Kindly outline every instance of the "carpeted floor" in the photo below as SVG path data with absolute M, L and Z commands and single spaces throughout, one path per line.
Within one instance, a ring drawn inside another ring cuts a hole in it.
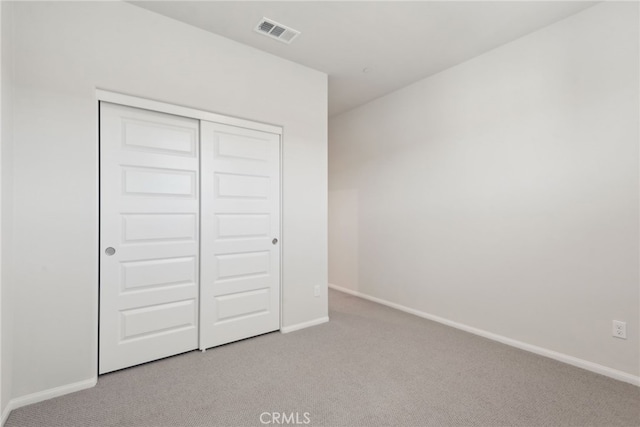
M 209 350 L 205 353 L 193 352 L 102 376 L 94 388 L 15 410 L 8 419 L 6 427 L 63 426 L 261 426 L 261 413 L 285 413 L 291 425 L 290 413 L 298 413 L 298 423 L 310 420 L 310 425 L 352 426 L 640 426 L 640 388 L 494 342 L 354 297 L 330 291 L 330 323 L 287 334 L 273 333 Z M 265 414 L 262 421 L 270 421 L 274 415 Z

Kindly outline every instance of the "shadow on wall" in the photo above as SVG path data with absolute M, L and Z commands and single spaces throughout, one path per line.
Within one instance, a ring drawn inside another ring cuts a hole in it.
M 329 283 L 335 285 L 358 291 L 359 287 L 359 198 L 357 189 L 335 189 L 328 192 L 329 228 L 329 265 Z

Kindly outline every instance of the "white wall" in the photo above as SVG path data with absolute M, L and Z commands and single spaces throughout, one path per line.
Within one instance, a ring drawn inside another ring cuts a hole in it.
M 2 386 L 5 380 L 3 375 L 2 366 L 3 361 L 2 354 L 2 341 L 4 334 L 2 334 L 2 318 L 4 311 L 2 308 L 2 275 L 3 271 L 1 262 L 2 256 L 3 234 L 1 225 L 3 216 L 2 213 L 2 182 L 2 171 L 0 168 L 0 415 L 4 410 L 5 406 L 3 402 Z M 2 161 L 2 147 L 5 140 L 2 134 L 4 127 L 2 124 L 3 119 L 2 108 L 2 101 L 4 97 L 3 89 L 4 85 L 2 79 L 4 76 L 4 61 L 2 61 L 2 67 L 0 67 L 0 166 Z M 3 15 L 2 5 L 0 4 L 0 59 L 4 50 L 1 46 L 4 37 L 2 33 L 6 31 L 2 21 Z M 0 419 L 0 425 L 2 425 L 5 419 Z
M 12 277 L 15 287 L 13 398 L 88 379 L 96 375 L 97 305 L 97 108 L 95 87 L 284 126 L 283 178 L 283 309 L 284 327 L 326 316 L 327 250 L 326 236 L 327 176 L 327 81 L 326 75 L 122 2 L 23 2 L 15 5 L 14 180 L 14 240 L 15 268 Z M 322 297 L 313 297 L 314 285 L 322 286 Z
M 561 353 L 635 376 L 640 375 L 639 332 L 639 56 L 638 3 L 603 3 L 361 107 L 329 120 L 330 283 L 511 339 Z M 626 341 L 611 337 L 612 319 L 626 320 L 629 336 Z
M 12 154 L 11 150 L 12 130 L 12 68 L 13 64 L 12 55 L 12 2 L 0 2 L 0 31 L 1 43 L 0 48 L 1 74 L 0 91 L 1 95 L 0 118 L 0 250 L 0 324 L 0 412 L 3 416 L 8 413 L 7 408 L 11 394 L 12 362 L 12 352 L 11 315 L 12 311 L 10 282 L 8 278 L 11 264 L 10 259 L 11 226 L 12 210 L 9 203 L 12 194 L 11 163 Z

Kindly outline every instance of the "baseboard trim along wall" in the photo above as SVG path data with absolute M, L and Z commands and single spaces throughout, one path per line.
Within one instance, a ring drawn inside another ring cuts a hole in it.
M 1 424 L 3 427 L 11 411 L 27 405 L 36 403 L 75 392 L 94 387 L 97 383 L 97 376 L 89 379 L 78 382 L 65 385 L 42 391 L 15 398 L 10 401 L 9 402 L 2 415 L 2 420 Z
M 329 322 L 329 317 L 325 316 L 320 318 L 305 322 L 299 323 L 294 325 L 280 328 L 281 333 L 288 333 L 314 326 L 324 323 Z
M 492 340 L 523 350 L 527 351 L 584 369 L 599 374 L 640 387 L 640 377 L 568 355 L 513 339 L 453 321 L 379 298 L 375 297 L 356 291 L 332 284 L 328 284 L 329 288 L 374 302 L 411 314 L 480 336 Z
M 3 412 L 0 420 L 0 426 L 4 426 L 11 412 L 12 408 L 10 403 L 8 403 Z

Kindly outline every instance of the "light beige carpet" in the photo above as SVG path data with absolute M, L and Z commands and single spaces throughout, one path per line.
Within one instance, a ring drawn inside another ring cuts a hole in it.
M 350 426 L 640 426 L 640 389 L 636 387 L 472 335 L 354 297 L 330 291 L 330 323 L 287 334 L 274 333 L 209 350 L 205 353 L 193 352 L 102 376 L 95 388 L 14 410 L 6 427 L 65 426 L 260 426 L 262 413 L 299 413 L 298 422 L 304 422 L 306 411 L 311 425 Z M 272 421 L 272 415 L 263 415 L 263 421 Z

